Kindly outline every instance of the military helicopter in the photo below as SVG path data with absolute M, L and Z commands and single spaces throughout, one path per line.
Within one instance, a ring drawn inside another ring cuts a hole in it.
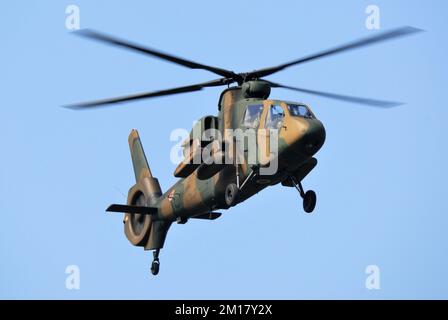
M 180 179 L 163 194 L 157 179 L 152 174 L 137 131 L 132 129 L 128 139 L 136 182 L 129 190 L 126 204 L 111 204 L 106 211 L 124 213 L 124 233 L 133 246 L 140 246 L 147 250 L 153 250 L 152 275 L 158 275 L 160 265 L 159 253 L 164 244 L 169 229 L 173 221 L 183 225 L 190 219 L 203 219 L 214 220 L 222 215 L 217 210 L 227 209 L 244 201 L 267 187 L 280 183 L 284 186 L 296 188 L 303 202 L 304 211 L 311 214 L 316 204 L 316 193 L 311 190 L 305 191 L 302 181 L 318 163 L 314 156 L 323 145 L 326 137 L 325 129 L 307 104 L 280 100 L 269 99 L 271 88 L 282 88 L 343 101 L 384 108 L 393 107 L 401 104 L 396 102 L 362 98 L 294 87 L 273 82 L 263 78 L 287 68 L 344 52 L 417 33 L 423 30 L 410 27 L 402 27 L 381 33 L 282 64 L 249 72 L 238 73 L 228 70 L 195 62 L 88 29 L 80 30 L 73 34 L 154 57 L 193 69 L 203 69 L 220 76 L 217 80 L 174 88 L 76 104 L 65 106 L 74 109 L 85 109 L 143 99 L 196 91 L 209 87 L 227 86 L 218 99 L 218 116 L 205 116 L 198 120 L 184 144 L 185 157 L 173 174 Z M 235 148 L 235 136 L 226 132 L 233 129 L 243 133 L 252 132 L 252 151 L 244 142 Z M 212 159 L 225 161 L 206 161 L 200 156 L 198 161 L 191 161 L 207 147 Z M 267 173 L 267 169 L 275 162 L 275 171 Z M 249 161 L 250 156 L 255 154 L 255 161 Z M 213 130 L 214 134 L 204 134 Z M 216 133 L 222 137 L 217 140 Z

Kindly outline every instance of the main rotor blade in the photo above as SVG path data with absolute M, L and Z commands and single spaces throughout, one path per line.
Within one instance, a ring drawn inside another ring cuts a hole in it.
M 404 103 L 399 102 L 371 99 L 351 96 L 332 93 L 301 88 L 289 86 L 284 85 L 265 80 L 262 80 L 269 83 L 272 87 L 283 88 L 292 90 L 313 95 L 334 99 L 347 102 L 360 104 L 377 107 L 385 108 L 389 108 L 398 106 Z
M 206 87 L 211 87 L 229 84 L 234 81 L 231 79 L 222 78 L 219 79 L 203 83 L 180 87 L 169 89 L 167 89 L 151 92 L 142 93 L 114 98 L 98 100 L 93 101 L 74 104 L 64 106 L 64 107 L 77 110 L 82 109 L 107 105 L 108 104 L 113 104 L 136 100 L 169 95 L 190 92 L 198 91 Z
M 141 53 L 149 55 L 184 66 L 193 69 L 203 69 L 227 78 L 242 78 L 240 76 L 231 71 L 216 67 L 206 65 L 198 63 L 178 57 L 150 48 L 146 47 L 124 40 L 114 37 L 92 30 L 84 29 L 73 33 L 78 35 L 112 45 L 124 48 L 133 50 Z
M 401 27 L 396 29 L 348 43 L 340 46 L 323 51 L 283 64 L 273 67 L 266 68 L 247 73 L 246 79 L 254 79 L 267 76 L 289 67 L 321 58 L 328 56 L 374 44 L 393 39 L 424 31 L 413 27 L 407 26 L 405 27 Z

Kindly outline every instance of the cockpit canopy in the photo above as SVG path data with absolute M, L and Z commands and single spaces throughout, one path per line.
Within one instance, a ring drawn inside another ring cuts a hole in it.
M 310 119 L 315 119 L 315 116 L 307 105 L 300 103 L 281 102 L 277 101 L 273 101 L 268 104 L 268 109 L 265 126 L 268 128 L 277 128 L 277 124 L 282 121 L 285 116 L 285 112 L 288 112 L 290 116 L 295 117 L 300 117 Z M 265 103 L 261 102 L 257 102 L 252 104 L 247 105 L 246 109 L 243 116 L 242 122 L 242 126 L 248 128 L 256 128 L 260 125 L 261 117 Z

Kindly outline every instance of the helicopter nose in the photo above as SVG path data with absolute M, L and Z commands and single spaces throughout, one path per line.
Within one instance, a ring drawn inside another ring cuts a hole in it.
M 307 119 L 308 128 L 307 128 L 303 137 L 304 149 L 307 154 L 311 156 L 315 154 L 323 145 L 325 141 L 326 136 L 326 132 L 322 122 L 316 119 Z

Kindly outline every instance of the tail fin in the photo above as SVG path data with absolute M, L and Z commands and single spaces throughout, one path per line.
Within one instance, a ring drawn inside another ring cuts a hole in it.
M 133 129 L 130 134 L 128 139 L 130 150 L 133 165 L 135 177 L 137 183 L 145 177 L 153 177 L 149 167 L 141 142 L 139 135 L 137 130 Z
M 129 143 L 130 150 L 134 171 L 136 183 L 140 188 L 145 195 L 147 199 L 147 205 L 154 205 L 156 199 L 162 195 L 161 189 L 157 178 L 153 177 L 147 161 L 147 159 L 143 149 L 139 135 L 137 130 L 133 129 L 130 134 L 128 139 Z
M 158 200 L 162 193 L 159 183 L 157 178 L 153 177 L 146 158 L 137 129 L 133 129 L 130 134 L 128 139 L 135 177 L 137 183 L 129 190 L 128 197 L 127 206 L 133 210 L 125 215 L 125 233 L 128 239 L 133 245 L 146 247 L 144 249 L 158 249 L 162 248 L 166 235 L 171 223 L 167 221 L 154 220 L 152 215 L 157 214 L 157 210 Z M 112 207 L 112 209 L 128 210 L 126 206 Z M 145 210 L 141 207 L 147 207 L 148 211 Z

